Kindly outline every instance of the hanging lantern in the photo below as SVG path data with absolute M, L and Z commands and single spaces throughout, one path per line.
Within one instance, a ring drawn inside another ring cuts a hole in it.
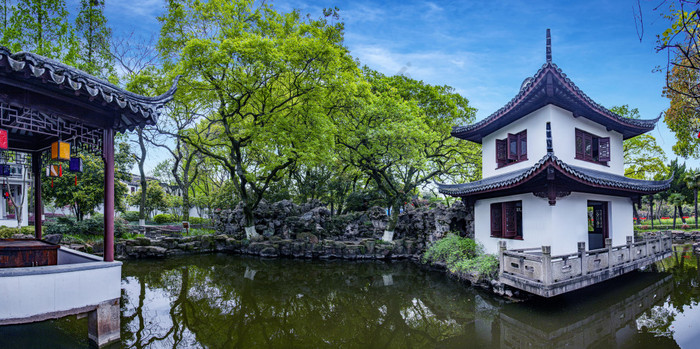
M 10 176 L 11 170 L 10 165 L 8 164 L 0 164 L 0 176 L 1 176 L 5 177 Z
M 10 195 L 8 191 L 4 191 L 3 193 L 3 197 L 6 199 L 9 199 L 10 197 Z
M 83 165 L 82 158 L 78 157 L 72 157 L 70 158 L 69 167 L 69 171 L 74 172 L 83 172 Z
M 4 150 L 8 149 L 8 131 L 3 129 L 0 129 L 0 149 Z
M 47 176 L 52 177 L 62 177 L 62 165 L 49 165 L 47 168 Z
M 51 160 L 70 160 L 70 144 L 66 142 L 57 141 L 51 144 Z

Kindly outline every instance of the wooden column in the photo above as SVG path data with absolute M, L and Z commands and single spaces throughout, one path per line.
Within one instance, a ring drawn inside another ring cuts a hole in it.
M 42 168 L 41 159 L 42 152 L 39 151 L 31 154 L 32 156 L 32 171 L 34 191 L 34 206 L 35 228 L 35 237 L 40 240 L 42 237 L 42 220 L 43 206 L 41 194 L 41 172 Z
M 114 129 L 105 129 L 103 136 L 103 145 L 104 175 L 104 261 L 110 262 L 114 260 L 114 209 L 115 205 L 114 190 L 114 173 L 115 169 L 114 162 Z

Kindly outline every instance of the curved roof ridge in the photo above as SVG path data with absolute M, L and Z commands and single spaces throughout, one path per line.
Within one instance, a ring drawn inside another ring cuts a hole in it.
M 155 124 L 164 104 L 172 100 L 176 92 L 180 76 L 176 77 L 168 91 L 158 96 L 145 96 L 128 91 L 102 79 L 96 77 L 86 72 L 49 58 L 29 52 L 21 52 L 13 53 L 6 47 L 0 46 L 0 66 L 10 73 L 24 73 L 24 79 L 28 80 L 32 79 L 37 80 L 46 85 L 52 85 L 56 88 L 72 91 L 77 95 L 84 94 L 91 100 L 99 98 L 107 104 L 111 104 L 126 114 L 138 115 L 145 120 L 120 124 L 119 130 L 132 129 L 137 125 L 150 124 Z
M 649 131 L 653 129 L 661 116 L 653 119 L 638 119 L 623 117 L 613 112 L 596 102 L 587 95 L 553 62 L 547 62 L 541 66 L 535 74 L 531 77 L 526 78 L 518 93 L 505 105 L 487 117 L 480 121 L 472 124 L 454 126 L 451 134 L 456 137 L 469 140 L 480 142 L 481 136 L 469 134 L 473 131 L 488 125 L 510 113 L 517 107 L 525 102 L 528 96 L 534 93 L 542 87 L 543 81 L 550 74 L 562 82 L 564 87 L 577 97 L 585 105 L 593 111 L 620 124 L 620 127 L 632 127 L 636 129 L 633 135 L 637 135 Z M 549 95 L 542 106 L 550 104 L 553 96 Z M 516 115 L 513 120 L 525 115 Z M 582 115 L 585 117 L 591 117 L 588 115 Z M 549 83 L 552 81 L 547 81 L 544 83 Z

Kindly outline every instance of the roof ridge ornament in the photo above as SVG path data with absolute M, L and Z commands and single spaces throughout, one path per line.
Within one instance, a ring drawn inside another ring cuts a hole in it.
M 552 60 L 551 39 L 550 29 L 548 27 L 546 30 L 546 62 L 551 64 Z

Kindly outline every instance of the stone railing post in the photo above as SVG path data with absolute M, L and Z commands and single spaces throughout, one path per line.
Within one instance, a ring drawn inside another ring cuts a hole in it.
M 578 251 L 579 257 L 581 264 L 581 275 L 586 275 L 588 272 L 588 268 L 587 257 L 588 257 L 585 250 L 586 248 L 586 243 L 584 242 L 578 242 Z
M 648 235 L 647 234 L 644 238 L 645 244 L 645 252 L 644 257 L 648 257 L 650 256 L 650 252 L 649 240 L 650 240 Z
M 634 260 L 633 247 L 633 237 L 631 236 L 627 236 L 626 239 L 626 243 L 629 256 L 629 262 L 633 261 Z
M 612 252 L 612 239 L 610 238 L 606 238 L 605 241 L 605 247 L 607 250 L 608 270 L 611 270 L 612 268 L 613 263 Z
M 546 285 L 552 285 L 552 276 L 551 253 L 551 246 L 542 246 L 542 272 L 543 274 L 542 278 L 542 282 Z
M 506 252 L 507 248 L 506 241 L 499 241 L 499 275 L 503 273 L 504 269 L 504 253 Z

